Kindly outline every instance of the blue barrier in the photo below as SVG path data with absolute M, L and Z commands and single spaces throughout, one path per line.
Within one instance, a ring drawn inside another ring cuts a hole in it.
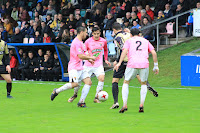
M 69 78 L 67 72 L 67 68 L 66 64 L 67 65 L 69 61 L 68 57 L 69 59 L 69 51 L 62 51 L 64 50 L 63 47 L 63 46 L 69 50 L 70 50 L 70 46 L 68 44 L 62 43 L 34 43 L 30 44 L 20 43 L 6 43 L 10 46 L 13 46 L 15 48 L 18 59 L 20 64 L 21 64 L 21 61 L 18 50 L 18 47 L 24 46 L 27 47 L 42 46 L 54 46 L 58 56 L 60 62 L 62 75 L 62 81 L 69 81 Z M 61 59 L 61 52 L 62 54 L 65 53 L 65 55 L 62 55 L 63 59 L 62 57 Z M 59 46 L 60 48 L 60 49 L 58 48 Z M 64 63 L 65 65 L 65 66 L 63 65 Z M 61 45 L 62 47 L 60 47 Z
M 200 52 L 199 54 L 197 53 L 187 53 L 189 54 L 182 55 L 181 58 L 181 85 L 184 86 L 195 86 L 200 87 Z

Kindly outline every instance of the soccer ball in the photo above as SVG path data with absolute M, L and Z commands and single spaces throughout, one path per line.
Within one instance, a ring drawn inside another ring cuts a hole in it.
M 108 93 L 105 91 L 100 91 L 97 96 L 100 102 L 101 101 L 106 101 L 108 98 Z

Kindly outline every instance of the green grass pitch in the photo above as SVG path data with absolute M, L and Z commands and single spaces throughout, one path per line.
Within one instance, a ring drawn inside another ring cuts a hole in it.
M 180 56 L 183 54 L 194 50 L 200 48 L 198 39 L 178 45 L 160 52 L 158 52 L 158 56 L 160 72 L 157 76 L 151 72 L 153 65 L 152 58 L 150 55 L 150 70 L 149 81 L 154 88 L 159 92 L 159 97 L 155 98 L 152 94 L 148 92 L 145 103 L 144 109 L 145 113 L 138 113 L 140 94 L 140 86 L 137 80 L 132 81 L 129 90 L 128 111 L 123 114 L 118 113 L 119 109 L 111 110 L 109 109 L 113 103 L 111 83 L 112 77 L 112 71 L 106 73 L 104 90 L 108 92 L 110 98 L 105 102 L 98 104 L 93 103 L 97 82 L 96 78 L 92 78 L 93 84 L 86 100 L 87 108 L 78 108 L 76 105 L 80 97 L 80 91 L 77 99 L 72 103 L 67 102 L 68 98 L 73 95 L 73 90 L 66 91 L 58 95 L 54 101 L 50 101 L 50 95 L 53 89 L 61 86 L 65 82 L 43 82 L 17 81 L 13 82 L 13 89 L 12 94 L 15 99 L 7 99 L 6 96 L 5 81 L 0 81 L 0 133 L 59 133 L 63 132 L 68 133 L 68 132 L 81 133 L 107 133 L 128 132 L 155 133 L 159 132 L 182 133 L 195 133 L 200 132 L 200 106 L 199 102 L 200 98 L 200 88 L 196 87 L 182 87 L 180 81 Z M 121 91 L 121 86 L 120 88 L 119 99 L 120 109 L 122 104 Z M 122 86 L 123 79 L 118 85 Z

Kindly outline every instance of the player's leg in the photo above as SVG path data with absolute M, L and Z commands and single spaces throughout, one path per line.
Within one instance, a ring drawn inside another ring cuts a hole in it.
M 141 69 L 140 68 L 139 73 L 141 80 L 141 84 L 140 99 L 140 103 L 139 112 L 144 112 L 144 108 L 143 110 L 145 99 L 146 99 L 147 89 L 147 81 L 149 73 L 149 68 L 144 68 L 146 69 Z
M 147 89 L 156 97 L 158 97 L 158 92 L 152 87 L 151 87 L 149 82 L 148 81 L 147 79 L 146 86 L 147 84 Z M 138 80 L 140 83 L 141 85 L 141 80 L 139 75 L 136 76 Z
M 7 98 L 14 98 L 9 94 L 11 94 L 12 86 L 12 82 L 10 74 L 1 74 L 1 75 L 7 83 L 7 87 L 6 85 L 7 89 Z
M 78 86 L 78 82 L 81 74 L 81 71 L 74 70 L 70 70 L 72 71 L 69 71 L 69 81 L 70 79 L 69 83 L 67 83 L 60 87 L 61 88 L 54 89 L 51 95 L 51 100 L 53 101 L 56 96 L 61 92 L 66 90 L 71 89 Z

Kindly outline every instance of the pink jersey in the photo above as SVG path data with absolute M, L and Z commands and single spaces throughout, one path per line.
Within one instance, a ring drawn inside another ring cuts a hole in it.
M 98 40 L 94 40 L 92 36 L 91 38 L 87 39 L 85 43 L 85 50 L 88 51 L 89 55 L 91 56 L 95 56 L 97 57 L 94 63 L 94 65 L 93 65 L 88 61 L 86 61 L 84 65 L 90 67 L 98 67 L 102 65 L 103 65 L 103 48 L 104 50 L 104 59 L 107 60 L 108 55 L 107 42 L 106 40 L 100 37 L 100 39 Z
M 82 60 L 78 57 L 78 54 L 84 54 L 84 45 L 82 41 L 78 40 L 78 38 L 76 38 L 72 41 L 70 49 L 70 60 L 68 64 L 68 71 L 73 70 L 71 69 L 79 70 L 83 70 L 83 64 Z
M 128 49 L 128 55 L 127 53 L 128 58 L 128 62 L 127 67 L 132 68 L 148 68 L 149 66 L 149 62 L 148 60 L 149 56 L 149 52 L 150 52 L 155 49 L 154 48 L 150 42 L 144 38 L 142 37 L 136 36 L 138 37 L 133 37 L 127 40 L 125 43 L 123 48 L 126 49 Z

